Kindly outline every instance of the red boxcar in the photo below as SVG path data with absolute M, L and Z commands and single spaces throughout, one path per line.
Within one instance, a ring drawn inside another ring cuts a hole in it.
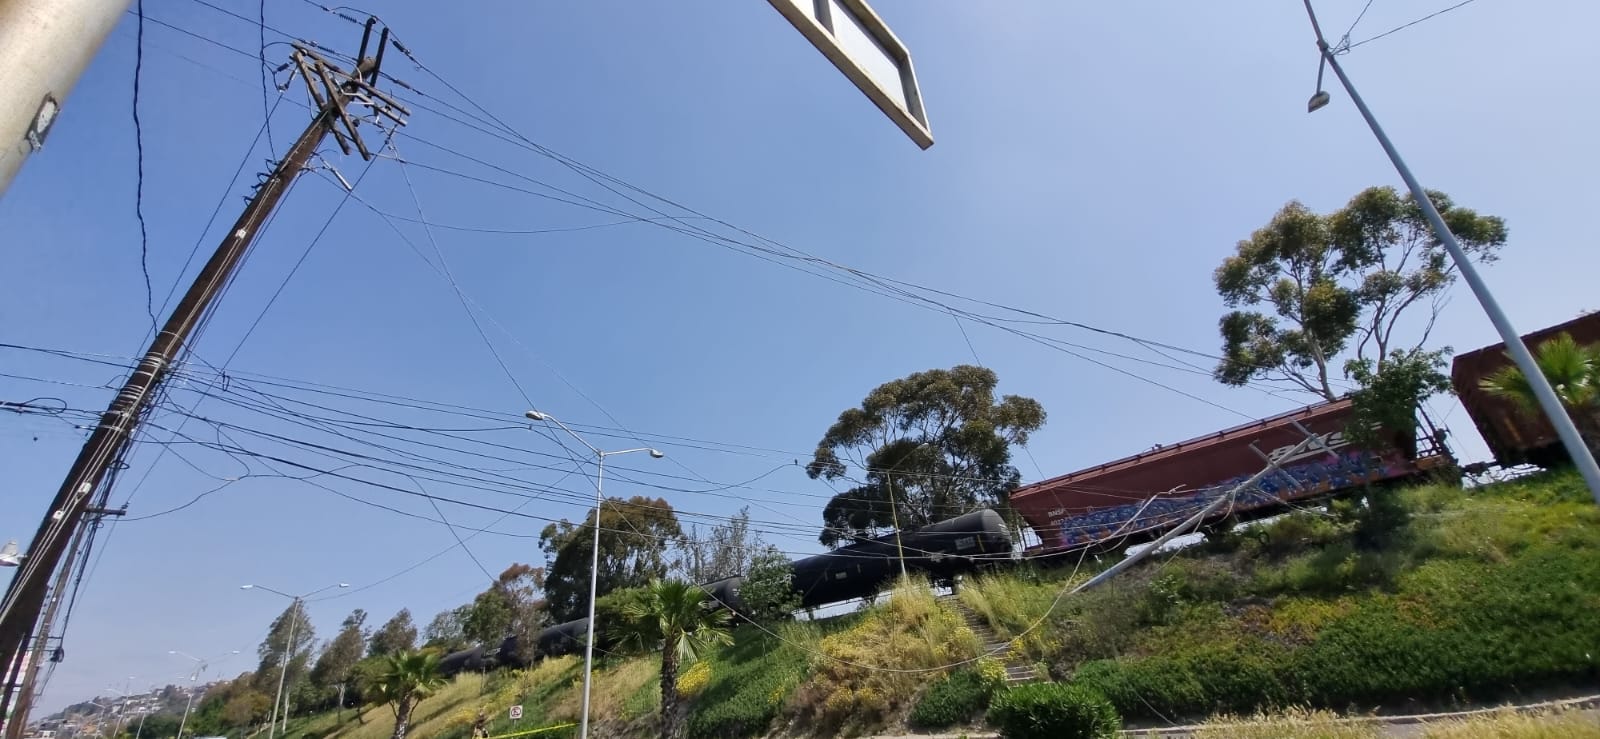
M 1373 482 L 1411 478 L 1438 467 L 1454 464 L 1432 424 L 1423 418 L 1424 441 L 1398 438 L 1386 449 L 1357 449 L 1343 435 L 1353 409 L 1348 399 L 1311 406 L 1167 446 L 1026 486 L 1014 492 L 1010 501 L 1042 541 L 1034 553 L 1074 547 L 1133 534 L 1134 539 L 1145 538 L 1195 514 L 1220 493 L 1254 475 L 1268 464 L 1262 455 L 1285 458 L 1280 471 L 1268 476 L 1254 489 L 1243 492 L 1231 507 L 1221 509 L 1217 515 L 1260 516 L 1287 501 L 1317 497 Z M 1296 424 L 1315 434 L 1328 449 L 1285 457 L 1305 437 Z
M 1461 402 L 1499 464 L 1506 466 L 1533 464 L 1548 467 L 1569 460 L 1554 430 L 1543 416 L 1526 413 L 1511 402 L 1494 397 L 1478 388 L 1480 381 L 1496 371 L 1513 363 L 1505 353 L 1503 342 L 1458 355 L 1453 361 L 1452 382 Z M 1537 354 L 1539 343 L 1566 332 L 1582 345 L 1600 342 L 1600 313 L 1592 313 L 1567 322 L 1526 334 L 1521 339 Z

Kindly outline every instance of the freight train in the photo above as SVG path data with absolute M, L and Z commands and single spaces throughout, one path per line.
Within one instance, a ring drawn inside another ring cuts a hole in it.
M 878 537 L 794 561 L 791 581 L 805 609 L 874 595 L 904 567 L 943 582 L 962 574 L 1023 560 L 1050 564 L 1061 555 L 1157 538 L 1272 462 L 1278 469 L 1236 497 L 1231 506 L 1217 510 L 1206 524 L 1225 525 L 1278 513 L 1291 506 L 1428 477 L 1459 477 L 1459 467 L 1445 443 L 1445 432 L 1419 409 L 1416 433 L 1390 434 L 1373 447 L 1359 446 L 1344 434 L 1354 412 L 1348 398 L 1313 405 L 1027 485 L 1010 494 L 1009 504 L 1040 541 L 1019 551 L 1003 517 L 993 509 L 982 509 L 920 528 Z M 1479 381 L 1508 363 L 1501 343 L 1457 356 L 1451 383 L 1500 466 L 1559 464 L 1565 457 L 1550 425 L 1480 391 Z M 442 659 L 441 668 L 447 673 L 527 665 L 514 635 L 493 649 L 476 648 L 453 653 Z M 581 619 L 545 628 L 536 637 L 533 659 L 581 652 L 589 623 Z M 1592 314 L 1524 336 L 1530 347 L 1565 331 L 1582 343 L 1600 341 L 1600 314 Z M 703 584 L 716 601 L 739 613 L 739 577 Z M 606 646 L 603 624 L 596 634 L 596 647 Z M 1302 447 L 1309 434 L 1316 442 Z

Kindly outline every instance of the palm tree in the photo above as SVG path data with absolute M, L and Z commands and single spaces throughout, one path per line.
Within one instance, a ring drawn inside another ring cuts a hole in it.
M 1539 344 L 1535 359 L 1541 372 L 1553 387 L 1558 398 L 1571 417 L 1591 451 L 1600 454 L 1600 344 L 1581 346 L 1566 332 Z M 1538 418 L 1542 412 L 1528 379 L 1517 366 L 1510 365 L 1492 374 L 1480 382 L 1480 387 L 1491 395 L 1510 400 L 1526 413 Z
M 677 680 L 680 668 L 696 661 L 701 653 L 713 646 L 729 644 L 732 640 L 727 628 L 732 617 L 701 588 L 685 581 L 653 579 L 637 598 L 625 602 L 621 609 L 624 622 L 619 630 L 622 644 L 638 651 L 660 649 L 661 734 L 664 739 L 675 739 L 678 734 L 678 703 Z
M 444 684 L 445 680 L 439 673 L 439 657 L 431 652 L 398 652 L 386 655 L 383 672 L 377 676 L 375 686 L 379 695 L 389 703 L 394 712 L 396 721 L 393 739 L 405 739 L 410 726 L 411 715 L 418 702 L 432 693 Z

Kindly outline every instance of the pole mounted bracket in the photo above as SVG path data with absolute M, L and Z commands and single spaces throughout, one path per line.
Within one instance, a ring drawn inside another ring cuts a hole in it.
M 366 55 L 372 43 L 372 32 L 377 22 L 376 17 L 367 19 L 355 69 L 347 70 L 331 61 L 310 43 L 294 42 L 291 57 L 291 80 L 296 74 L 304 80 L 310 97 L 326 120 L 329 130 L 346 156 L 356 152 L 365 160 L 373 159 L 374 155 L 358 129 L 362 121 L 372 121 L 381 131 L 385 119 L 397 127 L 405 124 L 410 111 L 391 96 L 377 88 L 384 53 L 389 43 L 389 31 L 386 26 L 380 32 L 373 55 Z M 351 107 L 365 108 L 366 114 L 351 115 Z

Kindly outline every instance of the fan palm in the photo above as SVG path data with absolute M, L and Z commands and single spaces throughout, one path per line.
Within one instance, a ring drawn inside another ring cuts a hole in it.
M 1569 334 L 1563 333 L 1540 344 L 1535 355 L 1536 362 L 1592 451 L 1600 454 L 1600 344 L 1585 346 L 1578 344 Z M 1514 364 L 1487 376 L 1479 385 L 1491 395 L 1511 400 L 1525 413 L 1537 417 L 1542 411 L 1526 375 Z
M 411 715 L 418 702 L 434 692 L 446 682 L 439 672 L 439 657 L 431 652 L 398 652 L 386 656 L 383 670 L 377 677 L 375 686 L 380 696 L 389 703 L 394 712 L 396 721 L 393 739 L 405 739 L 410 726 Z
M 654 579 L 637 597 L 626 602 L 621 609 L 624 622 L 619 634 L 623 646 L 639 651 L 660 649 L 661 735 L 666 739 L 674 739 L 678 734 L 678 703 L 677 680 L 680 668 L 696 661 L 703 652 L 713 646 L 729 644 L 732 640 L 728 630 L 731 617 L 700 587 L 684 581 Z

